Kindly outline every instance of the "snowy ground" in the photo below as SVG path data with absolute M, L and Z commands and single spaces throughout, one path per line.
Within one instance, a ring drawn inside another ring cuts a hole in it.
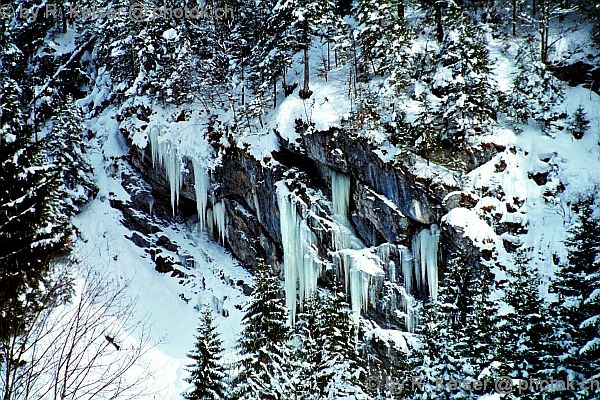
M 154 397 L 148 398 L 178 399 L 187 386 L 184 382 L 186 355 L 193 347 L 199 304 L 206 303 L 229 312 L 229 317 L 217 316 L 216 321 L 227 351 L 226 359 L 233 357 L 235 341 L 240 328 L 242 315 L 238 308 L 246 298 L 239 288 L 229 284 L 221 276 L 250 283 L 253 279 L 216 243 L 185 225 L 175 224 L 163 227 L 163 232 L 196 260 L 196 268 L 183 280 L 156 272 L 150 256 L 128 239 L 133 233 L 122 225 L 120 212 L 109 205 L 110 198 L 127 201 L 128 195 L 122 187 L 119 172 L 110 170 L 108 159 L 125 155 L 127 151 L 118 131 L 118 125 L 109 108 L 102 116 L 88 122 L 96 134 L 96 144 L 90 157 L 100 190 L 98 195 L 74 221 L 80 236 L 75 245 L 76 256 L 88 265 L 101 271 L 107 270 L 121 281 L 130 281 L 130 294 L 138 300 L 137 312 L 140 319 L 148 315 L 153 322 L 152 336 L 156 339 L 163 339 L 148 355 L 147 361 L 156 374 Z M 573 113 L 581 103 L 591 121 L 590 128 L 582 140 L 577 141 L 569 133 L 559 134 L 554 138 L 542 134 L 537 126 L 527 126 L 520 136 L 506 126 L 500 128 L 485 140 L 505 145 L 507 150 L 465 177 L 467 186 L 480 193 L 486 186 L 504 192 L 502 201 L 485 196 L 472 211 L 459 211 L 446 218 L 465 228 L 465 233 L 476 242 L 486 243 L 485 239 L 490 237 L 499 253 L 499 261 L 509 264 L 508 256 L 501 243 L 502 239 L 521 241 L 532 250 L 530 254 L 544 279 L 543 292 L 556 267 L 553 256 L 565 261 L 564 238 L 572 217 L 568 204 L 594 188 L 594 183 L 600 183 L 600 97 L 581 87 L 566 87 L 564 108 Z M 278 146 L 272 129 L 276 129 L 286 138 L 292 141 L 298 137 L 294 129 L 295 118 L 312 119 L 319 130 L 340 124 L 340 118 L 347 116 L 352 106 L 348 100 L 344 69 L 331 71 L 327 82 L 322 78 L 312 76 L 311 87 L 315 94 L 307 101 L 303 101 L 295 94 L 279 100 L 279 107 L 266 116 L 267 135 L 247 135 L 239 144 L 249 143 L 251 152 L 261 159 Z M 501 91 L 509 91 L 515 70 L 514 63 L 505 53 L 500 43 L 492 41 L 490 46 L 496 80 Z M 198 154 L 204 144 L 199 142 L 200 115 L 167 139 L 178 143 L 178 154 Z M 502 222 L 519 222 L 527 226 L 527 232 L 519 237 L 497 236 L 486 219 L 484 209 L 494 206 L 502 215 Z M 549 172 L 547 185 L 539 186 L 528 176 L 539 172 Z M 393 339 L 403 347 L 404 335 L 391 331 L 373 333 Z M 525 202 L 517 212 L 508 212 L 505 206 L 516 198 Z M 142 134 L 133 137 L 137 145 L 144 147 L 149 139 Z M 564 185 L 564 192 L 552 191 L 559 182 Z M 159 117 L 153 123 L 167 125 L 165 117 Z M 206 166 L 210 166 L 207 153 L 200 153 Z M 319 60 L 315 51 L 310 60 Z M 495 165 L 507 164 L 501 171 Z M 314 62 L 313 72 L 320 66 Z
M 149 398 L 170 399 L 180 399 L 180 394 L 189 386 L 182 380 L 186 375 L 185 366 L 189 361 L 186 355 L 194 347 L 194 336 L 198 320 L 198 309 L 201 304 L 207 304 L 215 310 L 215 320 L 227 351 L 225 355 L 226 361 L 233 356 L 232 350 L 241 325 L 242 314 L 239 308 L 246 298 L 239 287 L 231 285 L 230 280 L 251 283 L 252 277 L 218 244 L 185 225 L 177 224 L 162 227 L 164 234 L 195 259 L 195 270 L 187 271 L 184 280 L 156 272 L 151 257 L 127 238 L 133 233 L 123 226 L 121 212 L 109 206 L 109 198 L 126 201 L 129 197 L 121 185 L 119 171 L 111 171 L 104 157 L 120 156 L 125 153 L 116 124 L 109 111 L 98 119 L 90 122 L 90 128 L 96 131 L 96 144 L 90 155 L 100 191 L 96 197 L 74 221 L 79 237 L 75 244 L 75 256 L 87 266 L 114 276 L 121 282 L 129 282 L 129 295 L 137 300 L 136 317 L 140 319 L 148 318 L 152 326 L 152 340 L 161 342 L 149 352 L 144 360 L 154 374 L 152 385 L 145 390 L 154 394 Z M 222 310 L 229 312 L 226 318 L 217 312 Z M 134 340 L 139 332 L 130 332 Z

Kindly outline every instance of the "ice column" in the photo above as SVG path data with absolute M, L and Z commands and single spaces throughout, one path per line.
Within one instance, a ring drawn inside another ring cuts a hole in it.
M 289 191 L 283 182 L 278 182 L 276 186 L 283 248 L 284 252 L 284 270 L 286 305 L 288 309 L 288 324 L 293 326 L 297 307 L 298 293 L 301 305 L 305 297 L 316 290 L 317 284 L 321 271 L 316 249 L 316 237 L 309 227 L 306 221 L 297 212 L 297 207 L 307 207 L 297 199 L 296 195 Z
M 213 207 L 212 214 L 213 224 L 217 230 L 217 234 L 220 235 L 221 243 L 224 244 L 225 237 L 226 231 L 226 212 L 224 200 L 219 201 L 221 202 L 216 203 Z
M 418 288 L 428 287 L 428 292 L 434 301 L 437 300 L 438 284 L 438 261 L 439 227 L 434 224 L 428 229 L 424 229 L 417 235 L 413 239 L 413 252 L 414 270 Z
M 194 159 L 192 161 L 194 170 L 195 190 L 199 227 L 201 231 L 204 231 L 206 226 L 206 211 L 208 195 L 208 190 L 209 182 L 207 170 L 201 163 Z
M 409 294 L 412 293 L 413 271 L 413 258 L 409 250 L 405 246 L 400 248 L 401 253 L 402 271 L 403 278 L 405 291 Z
M 350 292 L 353 320 L 354 324 L 358 324 L 361 311 L 365 310 L 368 304 L 368 295 L 371 277 L 384 272 L 379 265 L 380 259 L 369 251 L 355 234 L 348 215 L 350 199 L 350 176 L 345 174 L 332 171 L 331 182 L 333 209 L 333 217 L 334 225 L 332 230 L 333 246 L 341 265 L 338 266 L 343 268 L 346 290 Z M 383 258 L 389 258 L 389 248 L 381 249 Z
M 152 153 L 152 158 L 153 168 L 156 164 L 156 161 L 165 168 L 166 176 L 170 186 L 171 201 L 173 213 L 175 215 L 175 208 L 179 201 L 179 195 L 182 184 L 182 176 L 181 159 L 178 154 L 176 146 L 171 141 L 167 141 L 162 138 L 160 127 L 155 126 L 150 129 L 150 142 Z

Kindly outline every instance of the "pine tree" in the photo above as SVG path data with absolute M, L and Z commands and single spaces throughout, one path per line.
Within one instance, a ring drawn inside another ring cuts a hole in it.
M 549 365 L 546 359 L 546 355 L 550 350 L 550 344 L 546 342 L 551 332 L 551 328 L 548 320 L 551 313 L 541 296 L 539 292 L 539 279 L 537 270 L 526 256 L 525 249 L 520 248 L 515 255 L 513 268 L 507 271 L 508 279 L 504 287 L 504 301 L 512 309 L 502 314 L 498 325 L 498 356 L 503 365 L 499 373 L 517 378 L 530 379 L 550 378 L 547 373 Z
M 316 373 L 317 380 L 326 398 L 347 398 L 351 395 L 358 399 L 368 398 L 363 384 L 366 373 L 358 358 L 357 349 L 357 343 L 358 333 L 353 331 L 358 327 L 353 327 L 343 293 L 334 284 L 333 293 L 323 299 L 324 303 L 321 309 L 323 319 L 319 334 L 323 337 L 321 362 Z
M 554 344 L 557 348 L 555 358 L 555 370 L 562 371 L 576 379 L 588 379 L 592 376 L 596 376 L 600 366 L 598 342 L 600 342 L 597 317 L 600 312 L 598 304 L 598 292 L 600 288 L 600 276 L 599 272 L 600 264 L 600 220 L 594 213 L 595 203 L 592 195 L 577 202 L 573 208 L 579 217 L 577 222 L 569 229 L 569 238 L 565 241 L 568 251 L 568 263 L 561 267 L 552 286 L 558 297 L 558 301 L 555 305 L 553 310 L 558 316 L 553 336 Z M 591 393 L 583 393 L 583 397 Z
M 46 272 L 52 253 L 63 247 L 70 232 L 65 223 L 56 224 L 52 223 L 50 201 L 51 196 L 58 186 L 52 175 L 42 151 L 41 142 L 33 143 L 33 130 L 24 122 L 23 105 L 21 101 L 21 90 L 18 83 L 0 71 L 0 240 L 0 308 L 2 315 L 0 322 L 0 339 L 4 340 L 10 335 L 18 334 L 20 323 L 28 310 L 22 308 L 23 300 L 20 296 L 30 289 L 35 289 Z
M 53 128 L 49 135 L 44 138 L 43 143 L 51 165 L 51 170 L 56 176 L 56 180 L 60 183 L 55 194 L 59 198 L 52 203 L 56 207 L 52 214 L 57 218 L 63 218 L 66 222 L 79 211 L 80 207 L 89 201 L 97 191 L 94 181 L 92 168 L 84 158 L 84 154 L 87 150 L 87 136 L 80 109 L 76 105 L 71 96 L 67 96 L 65 104 L 58 112 L 54 120 Z
M 300 344 L 295 354 L 297 366 L 301 366 L 302 371 L 299 376 L 304 377 L 297 388 L 297 394 L 301 399 L 342 398 L 351 398 L 363 399 L 370 398 L 366 393 L 364 385 L 366 372 L 358 359 L 356 338 L 353 334 L 353 329 L 344 295 L 338 289 L 334 284 L 333 292 L 329 294 L 319 294 L 315 293 L 307 298 L 302 311 L 298 316 L 298 322 L 295 329 L 295 336 Z
M 569 124 L 569 129 L 574 138 L 578 140 L 582 138 L 589 127 L 590 122 L 587 118 L 584 110 L 582 105 L 580 105 L 574 114 L 570 119 Z
M 245 308 L 244 324 L 238 344 L 242 358 L 240 362 L 241 371 L 234 381 L 235 386 L 233 396 L 237 399 L 279 399 L 286 398 L 292 390 L 285 360 L 289 353 L 288 349 L 289 329 L 286 325 L 287 313 L 285 306 L 285 301 L 280 295 L 281 290 L 279 279 L 271 274 L 269 266 L 261 262 L 257 268 L 255 277 L 256 281 L 256 288 Z
M 432 93 L 441 99 L 439 107 L 434 113 L 441 127 L 441 141 L 460 146 L 464 139 L 485 133 L 485 129 L 493 124 L 496 119 L 497 102 L 496 89 L 490 78 L 489 55 L 483 34 L 465 14 L 455 9 L 453 22 L 440 47 L 439 54 L 440 62 L 433 76 Z
M 200 400 L 209 399 L 213 400 L 224 399 L 227 387 L 225 381 L 225 375 L 223 366 L 221 362 L 222 342 L 212 320 L 211 310 L 207 308 L 201 311 L 200 324 L 197 330 L 195 349 L 187 355 L 194 363 L 187 366 L 191 376 L 185 379 L 185 381 L 194 385 L 193 389 L 183 394 L 187 400 Z
M 476 381 L 485 368 L 490 368 L 495 350 L 495 326 L 497 307 L 490 298 L 490 288 L 492 277 L 487 266 L 483 264 L 469 262 L 466 257 L 460 255 L 451 260 L 444 274 L 437 301 L 431 300 L 425 304 L 420 323 L 416 333 L 420 335 L 423 346 L 414 353 L 411 362 L 415 364 L 414 375 L 423 377 L 423 392 L 417 392 L 414 398 L 473 398 L 481 393 L 450 390 L 448 386 L 438 387 L 436 379 L 441 379 L 443 383 L 452 380 L 459 382 Z
M 292 1 L 280 2 L 276 9 L 278 12 L 277 17 L 282 22 L 290 22 L 290 36 L 285 35 L 287 43 L 292 46 L 293 50 L 302 52 L 304 73 L 303 82 L 303 87 L 299 92 L 299 96 L 304 99 L 308 99 L 312 94 L 310 87 L 309 53 L 315 37 L 322 37 L 326 35 L 331 36 L 328 27 L 341 25 L 340 19 L 336 16 L 335 12 L 336 8 L 334 3 L 329 0 L 324 1 L 302 0 L 290 0 Z
M 361 46 L 363 55 L 366 63 L 370 65 L 376 75 L 380 75 L 391 72 L 398 61 L 396 58 L 403 48 L 408 42 L 408 28 L 404 22 L 402 15 L 398 15 L 398 9 L 395 1 L 383 0 L 373 1 L 365 0 L 361 0 L 357 2 L 354 12 L 356 16 L 358 24 L 357 37 Z
M 546 134 L 553 135 L 559 115 L 555 110 L 555 106 L 561 103 L 564 98 L 562 85 L 547 69 L 545 65 L 531 58 L 531 53 L 524 49 L 518 59 L 519 71 L 513 82 L 513 88 L 509 98 L 508 115 L 515 125 L 518 132 L 521 128 L 516 124 L 526 124 L 531 118 L 541 125 L 543 130 Z

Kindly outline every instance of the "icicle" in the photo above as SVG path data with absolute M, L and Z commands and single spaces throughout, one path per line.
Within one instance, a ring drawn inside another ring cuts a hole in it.
M 160 130 L 157 126 L 153 126 L 149 131 L 150 142 L 152 158 L 152 163 L 153 169 L 156 165 L 156 161 L 158 158 L 159 150 L 159 146 L 158 139 L 160 135 Z
M 288 311 L 288 325 L 293 325 L 297 307 L 298 287 L 300 304 L 302 304 L 305 298 L 317 289 L 317 283 L 321 270 L 316 250 L 316 236 L 310 229 L 306 221 L 297 214 L 297 203 L 296 196 L 287 189 L 282 181 L 276 185 L 283 248 L 284 252 L 284 269 L 286 304 Z
M 353 322 L 358 327 L 360 315 L 362 310 L 366 309 L 368 302 L 368 298 L 370 275 L 364 273 L 363 271 L 359 270 L 355 267 L 352 267 L 350 273 L 351 274 L 350 281 L 351 281 L 350 286 Z
M 371 254 L 370 249 L 362 249 L 360 250 L 348 249 L 337 251 L 338 260 L 342 264 L 337 267 L 342 267 L 344 271 L 346 287 L 350 294 L 354 323 L 358 325 L 360 313 L 367 308 L 368 302 L 368 295 L 371 277 L 385 273 L 379 265 L 380 261 L 379 257 Z
M 412 275 L 413 267 L 413 258 L 409 250 L 405 247 L 401 248 L 401 252 L 402 272 L 405 290 L 408 294 L 412 293 L 412 289 L 413 273 Z
M 197 208 L 199 227 L 200 231 L 204 231 L 206 224 L 206 210 L 208 195 L 208 191 L 209 181 L 207 171 L 205 167 L 194 159 L 192 161 L 194 171 L 195 189 Z
M 384 243 L 377 248 L 378 255 L 382 262 L 383 267 L 388 270 L 388 278 L 390 282 L 396 282 L 396 268 L 395 263 L 389 260 L 390 250 L 390 243 Z
M 417 234 L 413 238 L 412 242 L 413 262 L 412 262 L 414 269 L 415 279 L 417 286 L 417 290 L 421 290 L 422 285 L 422 281 L 420 265 L 421 265 L 420 256 L 421 253 L 420 248 L 421 243 Z
M 439 228 L 437 225 L 433 224 L 430 229 L 424 229 L 417 235 L 413 236 L 413 264 L 418 291 L 423 289 L 426 285 L 429 293 L 433 300 L 437 300 L 438 282 L 438 262 Z
M 418 323 L 418 314 L 415 308 L 415 301 L 413 297 L 408 295 L 404 298 L 403 302 L 405 317 L 405 325 L 408 332 L 413 333 Z
M 438 248 L 440 231 L 437 225 L 433 224 L 431 227 L 431 231 L 430 242 L 428 248 L 429 252 L 427 258 L 427 277 L 429 288 L 429 292 L 433 300 L 436 301 L 438 292 Z
M 226 231 L 226 210 L 224 200 L 222 200 L 213 206 L 213 223 L 216 228 L 217 232 L 216 233 L 220 235 L 221 243 L 224 244 Z
M 389 261 L 388 264 L 389 278 L 390 282 L 395 283 L 396 283 L 397 279 L 397 276 L 396 265 L 393 261 Z
M 428 274 L 427 271 L 427 267 L 429 263 L 428 257 L 431 252 L 429 248 L 431 244 L 431 233 L 429 229 L 423 229 L 419 234 L 418 239 L 420 246 L 419 245 L 420 253 L 420 276 L 421 282 L 420 287 L 422 288 L 426 286 L 426 282 Z M 419 267 L 415 265 L 415 269 Z
M 155 202 L 155 199 L 152 197 L 150 197 L 148 201 L 149 208 L 149 212 L 152 217 L 153 214 L 153 210 Z
M 175 214 L 175 209 L 179 202 L 179 196 L 182 185 L 182 174 L 181 161 L 176 148 L 172 142 L 161 140 L 160 128 L 155 126 L 150 129 L 150 142 L 152 154 L 152 159 L 153 167 L 156 167 L 156 161 L 165 168 L 166 176 L 170 186 L 171 202 L 173 214 Z
M 213 214 L 213 209 L 211 208 L 207 208 L 206 213 L 206 222 L 207 220 L 206 228 L 207 232 L 210 237 L 215 237 L 213 223 L 214 219 Z
M 332 191 L 333 213 L 342 217 L 347 218 L 348 216 L 349 203 L 350 189 L 350 176 L 345 174 L 332 171 L 332 178 L 331 176 L 332 185 L 331 187 Z

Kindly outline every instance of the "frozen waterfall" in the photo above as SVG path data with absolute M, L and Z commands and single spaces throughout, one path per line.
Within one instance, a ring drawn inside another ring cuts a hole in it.
M 220 240 L 222 244 L 224 244 L 226 232 L 226 210 L 224 200 L 219 201 L 221 202 L 216 203 L 213 207 L 211 215 L 212 219 L 211 223 L 216 229 L 216 236 L 220 236 Z
M 171 202 L 173 214 L 175 214 L 175 209 L 179 202 L 179 196 L 182 185 L 182 175 L 181 160 L 176 147 L 172 142 L 164 140 L 162 137 L 160 128 L 155 126 L 150 129 L 150 142 L 152 154 L 152 159 L 153 167 L 155 167 L 157 162 L 166 169 L 166 177 L 169 183 L 170 187 Z
M 284 253 L 284 270 L 286 305 L 288 309 L 288 324 L 293 326 L 297 307 L 298 293 L 300 304 L 304 303 L 304 298 L 316 290 L 317 282 L 321 272 L 320 263 L 318 259 L 316 245 L 316 236 L 310 229 L 306 221 L 297 212 L 297 207 L 307 207 L 296 196 L 287 189 L 284 182 L 278 182 L 276 186 L 278 206 L 280 215 L 281 234 Z
M 206 211 L 208 196 L 209 179 L 208 176 L 207 168 L 193 158 L 192 162 L 194 171 L 195 191 L 199 227 L 200 231 L 204 231 L 206 227 Z
M 426 286 L 428 287 L 428 293 L 434 301 L 437 300 L 438 284 L 438 260 L 439 228 L 435 223 L 428 229 L 423 229 L 419 234 L 414 236 L 412 244 L 414 269 L 418 289 L 421 290 Z
M 333 248 L 336 252 L 338 263 L 338 268 L 344 277 L 346 289 L 350 293 L 353 321 L 358 326 L 361 311 L 365 310 L 368 304 L 368 297 L 371 278 L 376 275 L 383 274 L 383 270 L 380 265 L 381 261 L 379 257 L 371 252 L 356 235 L 349 218 L 350 190 L 350 176 L 332 170 L 331 183 L 333 210 L 334 214 L 332 218 L 334 224 L 332 231 Z

